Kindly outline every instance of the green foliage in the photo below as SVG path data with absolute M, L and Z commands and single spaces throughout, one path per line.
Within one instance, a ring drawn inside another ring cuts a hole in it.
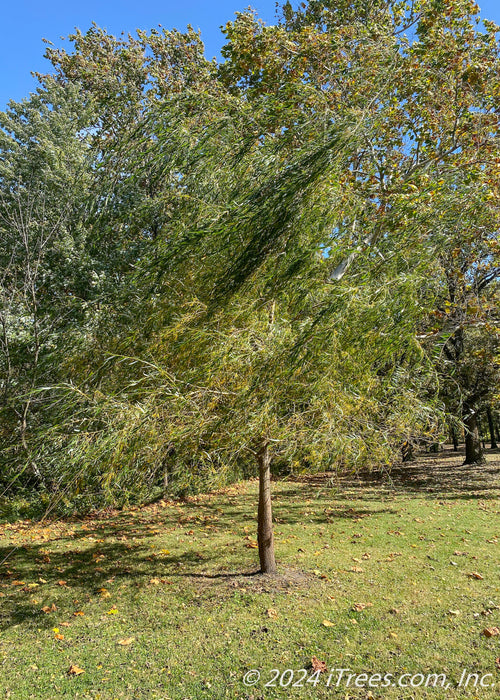
M 500 95 L 498 43 L 494 24 L 478 32 L 476 5 L 466 0 L 443 6 L 426 0 L 419 2 L 311 2 L 295 11 L 286 3 L 281 21 L 268 27 L 247 11 L 225 27 L 224 63 L 207 62 L 197 33 L 159 30 L 118 39 L 96 26 L 71 36 L 72 50 L 47 49 L 55 73 L 43 77 L 37 94 L 1 115 L 0 149 L 1 369 L 3 489 L 50 494 L 50 508 L 79 509 L 140 501 L 164 492 L 180 494 L 218 487 L 251 472 L 261 442 L 269 443 L 274 458 L 292 471 L 354 468 L 395 462 L 402 442 L 440 435 L 444 407 L 456 417 L 464 403 L 476 409 L 491 398 L 498 375 L 498 108 Z

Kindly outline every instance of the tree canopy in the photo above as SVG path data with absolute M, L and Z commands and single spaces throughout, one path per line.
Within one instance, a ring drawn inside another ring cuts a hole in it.
M 200 36 L 192 30 L 154 30 L 118 39 L 96 26 L 71 36 L 72 50 L 46 49 L 54 71 L 41 76 L 38 92 L 0 115 L 1 390 L 3 486 L 22 497 L 43 493 L 42 506 L 74 510 L 214 486 L 260 471 L 259 542 L 262 570 L 274 570 L 270 502 L 270 470 L 346 470 L 398 460 L 402 444 L 423 438 L 434 442 L 449 426 L 464 426 L 470 443 L 466 459 L 478 461 L 477 415 L 498 402 L 499 340 L 498 305 L 499 27 L 479 18 L 477 5 L 469 0 L 444 3 L 439 0 L 350 2 L 312 0 L 295 10 L 287 1 L 276 24 L 267 26 L 251 11 L 240 12 L 226 28 L 222 63 L 206 61 Z

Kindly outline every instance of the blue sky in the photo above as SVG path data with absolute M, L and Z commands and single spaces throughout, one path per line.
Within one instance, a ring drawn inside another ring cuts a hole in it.
M 225 40 L 219 28 L 233 17 L 235 12 L 248 6 L 248 0 L 218 0 L 210 2 L 199 0 L 125 0 L 88 0 L 77 5 L 69 0 L 5 0 L 0 28 L 0 109 L 4 109 L 9 99 L 20 100 L 36 87 L 36 80 L 29 75 L 31 71 L 49 72 L 50 64 L 42 58 L 45 48 L 41 37 L 51 40 L 57 47 L 62 44 L 61 37 L 67 36 L 76 26 L 84 32 L 94 21 L 114 34 L 133 32 L 136 28 L 149 29 L 160 24 L 166 28 L 184 29 L 188 23 L 201 30 L 208 58 L 217 55 Z M 266 22 L 271 23 L 275 16 L 276 0 L 253 0 L 252 5 Z M 479 0 L 483 16 L 494 20 L 500 25 L 500 0 Z

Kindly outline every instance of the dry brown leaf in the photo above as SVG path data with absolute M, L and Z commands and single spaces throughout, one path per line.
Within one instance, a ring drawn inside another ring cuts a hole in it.
M 472 572 L 467 574 L 467 576 L 470 578 L 479 580 L 483 580 L 484 578 L 480 573 L 476 572 Z
M 364 569 L 362 567 L 356 566 L 354 566 L 350 568 L 350 571 L 358 573 L 360 573 L 364 572 Z
M 117 641 L 117 644 L 123 646 L 127 646 L 131 644 L 135 639 L 135 637 L 130 637 L 120 640 Z
M 489 638 L 500 635 L 500 628 L 496 627 L 492 627 L 490 628 L 486 628 L 482 631 L 483 635 Z
M 271 608 L 267 610 L 267 616 L 272 619 L 277 619 L 278 617 L 278 613 L 275 609 L 271 609 Z
M 373 603 L 369 602 L 367 603 L 357 603 L 352 606 L 352 610 L 357 612 L 361 612 L 362 611 L 366 608 L 374 606 L 373 605 Z
M 311 659 L 311 663 L 313 671 L 323 673 L 327 672 L 327 667 L 325 661 L 321 661 L 314 656 Z
M 75 611 L 73 614 L 73 616 L 77 617 L 78 616 L 84 616 L 84 612 L 80 610 L 79 611 Z
M 500 670 L 500 657 L 499 657 L 497 658 L 496 658 L 495 662 L 496 668 Z
M 76 665 L 72 664 L 69 669 L 68 672 L 69 675 L 75 675 L 75 676 L 83 674 L 85 672 L 84 669 L 80 668 Z
M 54 603 L 50 606 L 43 606 L 40 610 L 47 614 L 53 612 L 55 612 L 57 609 L 56 605 Z
M 323 626 L 328 627 L 333 627 L 334 625 L 334 623 L 329 620 L 325 619 L 324 619 L 322 623 Z
M 26 585 L 24 581 L 15 580 L 10 583 L 14 586 L 22 586 Z
M 61 580 L 57 582 L 57 585 L 61 586 L 65 586 L 67 583 L 66 581 L 62 580 Z
M 69 622 L 63 622 L 58 624 L 60 624 L 60 626 L 65 627 L 69 627 L 71 626 Z

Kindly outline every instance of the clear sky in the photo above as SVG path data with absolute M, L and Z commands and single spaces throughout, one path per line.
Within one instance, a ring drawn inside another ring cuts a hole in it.
M 4 109 L 9 99 L 20 100 L 36 88 L 36 80 L 31 76 L 30 71 L 49 72 L 50 64 L 42 58 L 45 48 L 41 38 L 50 39 L 57 47 L 63 43 L 61 37 L 67 36 L 76 26 L 85 32 L 93 21 L 113 34 L 134 33 L 135 28 L 150 29 L 160 24 L 164 27 L 184 30 L 188 23 L 201 30 L 208 58 L 217 55 L 224 42 L 220 27 L 233 17 L 236 11 L 245 9 L 249 4 L 248 0 L 211 0 L 86 0 L 80 4 L 70 0 L 4 0 L 0 26 L 0 109 Z M 275 16 L 276 0 L 254 0 L 251 4 L 266 23 L 272 23 Z M 500 23 L 500 0 L 478 0 L 483 16 Z

